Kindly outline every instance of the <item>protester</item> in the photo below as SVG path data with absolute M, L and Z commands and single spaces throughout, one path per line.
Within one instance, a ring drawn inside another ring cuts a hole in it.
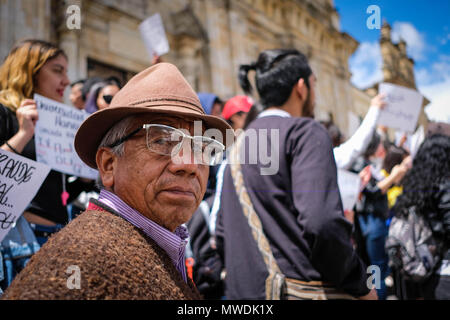
M 73 106 L 80 110 L 84 110 L 85 106 L 85 102 L 82 97 L 82 89 L 85 82 L 85 80 L 79 80 L 71 84 L 71 92 L 69 97 L 71 102 Z
M 450 250 L 450 137 L 439 134 L 428 136 L 419 149 L 413 161 L 413 166 L 403 180 L 403 191 L 394 207 L 397 217 L 408 217 L 410 213 L 409 209 L 414 208 L 417 215 L 424 218 L 429 225 L 435 238 L 441 246 L 441 261 L 431 276 L 422 283 L 419 283 L 403 278 L 398 285 L 402 287 L 403 294 L 402 299 L 450 299 L 450 274 L 449 270 Z
M 390 174 L 395 166 L 404 163 L 410 162 L 411 160 L 408 153 L 404 148 L 392 144 L 389 145 L 386 153 L 386 157 L 384 159 L 382 168 L 381 173 L 386 179 Z M 388 189 L 387 194 L 388 204 L 388 208 L 391 209 L 395 204 L 397 198 L 402 192 L 402 186 L 396 183 Z M 407 166 L 409 168 L 412 166 L 408 163 Z M 404 160 L 409 157 L 406 161 Z M 391 217 L 391 213 L 389 216 Z
M 427 129 L 426 136 L 429 137 L 435 134 L 439 134 L 443 135 L 450 136 L 450 123 L 438 122 L 430 122 L 427 127 Z
M 199 207 L 194 213 L 191 219 L 185 224 L 189 231 L 190 238 L 186 248 L 186 262 L 188 275 L 192 278 L 197 288 L 204 298 L 210 300 L 216 300 L 224 298 L 224 284 L 222 274 L 223 274 L 224 266 L 217 250 L 215 243 L 215 232 L 212 226 L 214 215 L 214 202 L 216 198 L 215 193 L 202 201 Z
M 343 142 L 343 135 L 339 129 L 337 125 L 335 125 L 331 120 L 329 121 L 320 121 L 320 122 L 327 130 L 332 142 L 333 150 L 337 147 L 341 145 Z
M 215 116 L 220 117 L 222 112 L 223 107 L 223 103 L 221 99 L 216 95 L 211 93 L 198 93 L 198 96 L 202 105 L 203 109 L 204 109 L 206 114 L 214 115 Z
M 224 257 L 226 273 L 226 296 L 230 299 L 345 299 L 356 297 L 363 299 L 376 299 L 375 290 L 368 289 L 366 268 L 354 251 L 350 239 L 352 225 L 344 218 L 336 177 L 336 166 L 333 159 L 331 141 L 325 129 L 313 119 L 315 98 L 315 78 L 305 56 L 297 50 L 280 50 L 262 51 L 256 63 L 241 66 L 239 74 L 240 83 L 245 92 L 250 94 L 251 88 L 247 75 L 250 70 L 256 70 L 256 85 L 264 111 L 253 120 L 237 141 L 228 158 L 230 163 L 225 170 L 221 203 L 216 229 L 217 245 Z M 264 144 L 270 146 L 272 154 L 280 153 L 274 160 L 278 166 L 276 172 L 267 171 L 267 162 L 252 147 L 260 148 Z M 234 161 L 240 153 L 241 159 L 249 159 L 250 155 L 257 155 L 256 164 L 244 163 L 239 166 L 239 161 Z M 248 138 L 252 135 L 258 139 L 250 144 Z M 259 235 L 257 241 L 253 234 Z M 285 283 L 288 291 L 283 290 Z
M 95 84 L 103 81 L 103 79 L 99 77 L 89 77 L 85 82 L 82 89 L 82 98 L 85 103 L 86 103 L 89 97 L 89 94 L 91 91 L 92 86 L 95 85 Z
M 387 194 L 388 190 L 394 185 L 399 183 L 404 176 L 408 169 L 407 160 L 393 167 L 388 177 L 383 177 L 380 171 L 386 155 L 386 150 L 383 142 L 380 136 L 375 132 L 367 148 L 362 157 L 358 158 L 353 167 L 353 171 L 361 175 L 363 182 L 363 189 L 355 211 L 355 237 L 358 253 L 367 265 L 377 265 L 380 269 L 381 275 L 380 288 L 377 288 L 378 297 L 381 301 L 387 298 L 385 279 L 390 273 L 388 265 L 388 257 L 384 249 L 386 238 L 388 231 L 387 221 L 389 214 Z
M 61 49 L 49 43 L 38 40 L 27 40 L 20 43 L 11 50 L 0 70 L 0 145 L 3 150 L 15 153 L 36 161 L 34 133 L 36 123 L 39 119 L 36 103 L 32 98 L 35 93 L 59 102 L 63 101 L 64 90 L 70 83 L 67 77 L 67 57 Z M 15 228 L 11 230 L 2 243 L 2 254 L 5 261 L 11 261 L 7 266 L 6 275 L 1 288 L 6 288 L 15 276 L 24 266 L 32 254 L 38 250 L 51 234 L 61 229 L 68 221 L 67 209 L 60 198 L 64 190 L 70 194 L 69 201 L 78 195 L 86 185 L 81 181 L 74 183 L 68 183 L 65 176 L 58 172 L 51 171 L 29 206 L 18 220 Z M 67 189 L 63 189 L 63 179 L 67 184 Z M 30 225 L 34 232 L 30 232 Z M 24 240 L 22 234 L 26 235 Z
M 91 113 L 107 108 L 110 104 L 113 98 L 117 93 L 120 89 L 120 87 L 116 81 L 110 79 L 96 83 L 91 87 L 86 104 L 86 112 Z
M 210 167 L 207 188 L 204 198 L 199 207 L 194 213 L 192 217 L 186 225 L 190 234 L 190 238 L 187 245 L 186 256 L 188 271 L 196 285 L 200 293 L 207 299 L 221 299 L 224 294 L 224 284 L 221 278 L 221 274 L 223 269 L 223 264 L 217 252 L 214 242 L 214 223 L 218 207 L 214 203 L 218 201 L 218 195 L 216 191 L 218 185 L 218 181 L 221 181 L 224 171 L 220 169 L 226 164 L 226 159 L 219 165 Z M 216 95 L 208 93 L 199 93 L 198 96 L 206 113 L 212 114 L 223 117 L 222 108 L 222 102 Z M 230 107 L 235 108 L 236 100 L 240 105 L 236 108 L 242 108 L 242 101 L 238 99 L 232 98 L 223 109 L 224 113 L 228 106 L 228 112 L 231 111 Z M 227 117 L 226 119 L 231 126 L 236 129 Z M 221 189 L 221 185 L 219 182 L 219 189 Z M 238 120 L 236 116 L 234 119 Z
M 343 143 L 337 146 L 334 146 L 333 151 L 337 167 L 341 169 L 349 169 L 354 162 L 366 149 L 376 129 L 378 119 L 380 115 L 380 111 L 385 107 L 384 95 L 380 94 L 371 99 L 371 106 L 360 126 L 350 139 Z M 335 138 L 334 140 L 339 140 Z
M 225 121 L 205 114 L 195 93 L 175 66 L 167 63 L 159 63 L 135 76 L 115 97 L 110 107 L 91 115 L 80 127 L 75 138 L 75 148 L 81 159 L 90 167 L 98 169 L 103 187 L 98 200 L 92 200 L 89 209 L 52 238 L 33 258 L 4 294 L 4 299 L 200 299 L 198 292 L 187 276 L 184 261 L 185 240 L 188 236 L 187 230 L 182 226 L 192 215 L 202 200 L 206 187 L 209 166 L 216 157 L 210 152 L 214 149 L 219 157 L 225 146 L 218 141 L 207 137 L 193 139 L 194 131 L 194 121 L 201 121 L 206 129 L 218 129 L 225 137 L 227 129 L 231 129 Z M 68 289 L 66 269 L 71 265 L 77 266 L 82 273 L 78 290 Z
M 225 105 L 222 112 L 222 117 L 232 126 L 234 130 L 243 129 L 245 122 L 247 114 L 250 110 L 254 102 L 250 97 L 243 95 L 238 95 L 228 100 Z

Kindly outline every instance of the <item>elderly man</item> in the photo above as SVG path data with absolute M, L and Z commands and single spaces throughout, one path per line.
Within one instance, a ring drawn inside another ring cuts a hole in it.
M 198 134 L 194 137 L 194 121 L 201 120 L 200 131 L 211 128 L 220 130 L 224 138 L 229 127 L 225 121 L 205 114 L 195 93 L 175 66 L 167 63 L 160 63 L 138 74 L 114 97 L 110 107 L 92 115 L 80 126 L 75 139 L 75 147 L 80 158 L 90 167 L 98 169 L 103 187 L 98 200 L 92 200 L 88 210 L 51 238 L 33 258 L 4 294 L 3 299 L 200 299 L 200 295 L 186 274 L 184 254 L 188 233 L 182 224 L 189 220 L 199 205 L 205 192 L 209 168 L 220 156 L 225 147 L 221 142 Z

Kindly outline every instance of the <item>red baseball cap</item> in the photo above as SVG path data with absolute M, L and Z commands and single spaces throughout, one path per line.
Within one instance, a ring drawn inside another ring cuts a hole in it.
M 229 120 L 232 116 L 238 112 L 242 111 L 243 112 L 249 112 L 251 108 L 254 103 L 253 99 L 247 96 L 243 95 L 238 95 L 228 100 L 225 105 L 222 112 L 222 117 L 227 120 Z

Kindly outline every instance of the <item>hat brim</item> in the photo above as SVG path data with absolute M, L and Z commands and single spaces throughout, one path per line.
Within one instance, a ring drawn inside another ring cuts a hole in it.
M 151 114 L 155 113 L 173 115 L 178 115 L 192 119 L 204 121 L 207 129 L 213 128 L 221 131 L 224 140 L 223 143 L 227 148 L 234 143 L 234 134 L 231 140 L 227 135 L 227 129 L 232 130 L 231 126 L 224 120 L 216 116 L 201 114 L 199 112 L 180 106 L 165 106 L 139 107 L 133 106 L 109 108 L 104 109 L 96 112 L 87 118 L 78 129 L 74 142 L 75 149 L 82 161 L 92 168 L 97 169 L 96 158 L 96 154 L 99 146 L 104 136 L 115 124 L 129 116 L 141 114 Z

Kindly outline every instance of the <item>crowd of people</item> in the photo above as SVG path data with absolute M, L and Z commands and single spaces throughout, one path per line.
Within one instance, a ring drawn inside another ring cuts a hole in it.
M 68 58 L 60 48 L 41 40 L 26 40 L 14 47 L 0 68 L 0 148 L 36 161 L 34 132 L 39 116 L 33 94 L 63 103 L 65 89 L 70 85 L 70 102 L 74 108 L 90 114 L 78 130 L 74 143 L 77 154 L 86 164 L 100 173 L 97 181 L 71 176 L 52 170 L 27 208 L 1 243 L 0 268 L 0 293 L 3 299 L 279 299 L 306 300 L 339 299 L 384 300 L 391 296 L 401 299 L 450 299 L 450 137 L 447 124 L 430 125 L 426 137 L 416 153 L 404 145 L 406 137 L 397 143 L 391 142 L 386 128 L 377 125 L 381 110 L 387 105 L 382 94 L 373 98 L 367 114 L 355 133 L 346 139 L 334 122 L 314 121 L 317 79 L 304 54 L 292 48 L 261 51 L 255 62 L 239 66 L 238 80 L 244 94 L 224 99 L 213 93 L 196 93 L 175 66 L 157 59 L 154 64 L 131 79 L 125 86 L 115 77 L 78 80 L 71 83 L 67 76 Z M 357 203 L 352 210 L 343 210 L 337 177 L 338 169 L 359 174 L 361 185 Z M 399 225 L 416 216 L 423 222 L 412 227 L 425 241 L 406 239 L 404 249 L 398 235 Z M 202 121 L 204 132 L 216 128 L 224 137 L 233 129 L 233 142 L 196 134 L 194 129 L 197 120 Z M 73 264 L 82 270 L 80 287 L 75 289 L 67 287 L 67 267 Z M 263 146 L 276 156 L 277 170 L 272 173 L 261 150 Z M 375 285 L 369 285 L 368 266 L 377 266 Z M 249 77 L 250 72 L 255 73 L 256 99 Z M 420 260 L 411 259 L 416 253 Z

